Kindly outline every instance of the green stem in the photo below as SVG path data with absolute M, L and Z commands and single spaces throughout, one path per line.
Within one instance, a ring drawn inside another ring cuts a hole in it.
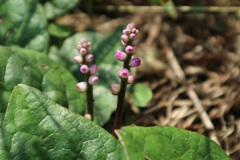
M 124 108 L 124 102 L 126 90 L 127 84 L 127 78 L 123 79 L 121 79 L 121 84 L 120 84 L 121 86 L 120 91 L 118 95 L 117 105 L 117 109 L 116 112 L 113 126 L 112 135 L 116 137 L 115 131 L 116 129 L 120 129 L 122 124 L 122 120 Z M 130 63 L 131 55 L 129 55 L 124 63 L 123 67 L 129 70 L 130 73 L 129 61 Z

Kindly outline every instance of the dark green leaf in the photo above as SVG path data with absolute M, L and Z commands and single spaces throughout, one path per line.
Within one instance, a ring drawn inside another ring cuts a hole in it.
M 150 99 L 152 98 L 153 94 L 150 88 L 147 86 L 143 84 L 139 83 L 135 84 L 133 87 L 133 91 L 132 95 L 133 101 L 137 106 L 142 107 L 146 106 Z
M 1 72 L 0 81 L 0 106 L 0 112 L 5 112 L 8 100 L 11 92 L 15 85 L 20 83 L 29 85 L 38 89 L 42 91 L 57 103 L 66 107 L 73 111 L 83 114 L 85 109 L 85 96 L 81 96 L 79 92 L 76 88 L 76 84 L 77 82 L 73 76 L 63 67 L 51 60 L 46 56 L 38 52 L 12 47 L 0 47 L 0 74 Z
M 37 159 L 48 160 L 65 160 L 67 159 L 72 160 L 76 159 L 93 160 L 97 159 L 120 160 L 125 159 L 124 153 L 120 143 L 112 136 L 102 128 L 90 121 L 78 115 L 71 112 L 55 103 L 44 94 L 34 88 L 21 84 L 15 87 L 12 93 L 8 109 L 5 116 L 2 129 L 0 133 L 1 138 L 0 141 L 0 160 L 10 160 L 14 159 L 19 160 Z
M 123 127 L 121 130 L 117 130 L 117 133 L 120 139 L 129 159 L 134 160 L 138 159 L 165 160 L 192 160 L 190 159 L 199 160 L 231 160 L 220 147 L 213 141 L 206 137 L 190 131 L 178 129 L 174 127 L 167 126 L 163 127 L 138 127 Z
M 2 23 L 0 29 L 0 44 L 5 45 L 16 45 L 22 47 L 39 51 L 46 51 L 48 47 L 48 43 L 49 37 L 47 29 L 47 22 L 41 7 L 41 5 L 39 5 L 37 0 L 3 0 L 0 4 L 0 15 L 3 22 Z

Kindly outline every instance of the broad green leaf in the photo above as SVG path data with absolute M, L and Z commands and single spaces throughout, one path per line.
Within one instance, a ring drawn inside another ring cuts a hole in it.
M 0 44 L 5 45 L 15 45 L 26 48 L 31 49 L 38 51 L 42 51 L 46 52 L 48 45 L 49 37 L 47 29 L 47 22 L 45 17 L 41 6 L 37 0 L 2 0 L 0 3 L 0 16 L 2 20 L 0 30 Z
M 76 6 L 79 2 L 80 4 L 80 0 L 73 0 L 69 1 L 63 0 L 47 0 L 49 1 L 45 1 L 47 2 L 43 4 L 44 12 L 47 18 L 49 19 L 53 19 L 53 18 L 63 14 L 65 13 Z
M 134 104 L 140 107 L 142 107 L 146 106 L 148 102 L 149 102 L 153 95 L 153 94 L 150 88 L 147 86 L 143 84 L 139 83 L 138 83 L 133 86 L 133 90 L 132 97 Z
M 76 88 L 76 84 L 77 82 L 73 76 L 63 67 L 51 60 L 45 55 L 31 50 L 27 50 L 19 48 L 13 47 L 0 47 L 0 75 L 1 73 L 0 80 L 0 112 L 4 113 L 6 109 L 7 103 L 11 92 L 15 85 L 20 83 L 29 85 L 38 89 L 42 91 L 47 95 L 53 100 L 63 106 L 68 108 L 73 111 L 78 113 L 83 114 L 85 109 L 85 96 L 81 96 L 79 92 Z
M 14 89 L 12 93 L 4 120 L 2 129 L 0 133 L 0 160 L 10 160 L 14 159 L 19 160 L 35 159 L 50 160 L 65 160 L 67 159 L 72 160 L 76 159 L 91 160 L 105 159 L 108 160 L 121 160 L 125 159 L 123 149 L 118 141 L 105 130 L 92 122 L 78 115 L 71 112 L 57 104 L 40 91 L 34 88 L 19 83 Z
M 178 129 L 174 127 L 167 126 L 163 127 L 141 127 L 133 126 L 131 127 L 124 127 L 120 130 L 117 130 L 117 134 L 127 154 L 127 158 L 133 160 L 147 159 L 156 160 L 154 159 L 161 160 L 192 160 L 190 159 L 199 160 L 231 160 L 220 147 L 215 142 L 204 136 L 190 131 Z
M 53 51 L 55 52 L 50 53 L 50 57 L 68 67 L 71 72 L 77 77 L 79 81 L 83 81 L 82 76 L 79 70 L 79 66 L 72 60 L 74 56 L 78 55 L 78 50 L 77 52 L 76 46 L 80 39 L 84 37 L 88 39 L 88 40 L 92 45 L 92 50 L 95 58 L 93 63 L 98 65 L 99 69 L 99 73 L 97 74 L 99 77 L 99 83 L 94 86 L 94 97 L 95 101 L 94 102 L 96 115 L 99 123 L 101 125 L 105 124 L 109 119 L 112 113 L 116 108 L 116 98 L 118 97 L 112 95 L 110 89 L 110 85 L 113 83 L 119 83 L 118 73 L 118 69 L 122 66 L 122 63 L 118 61 L 115 57 L 116 50 L 122 50 L 121 42 L 120 38 L 122 33 L 122 28 L 118 28 L 115 32 L 107 36 L 98 33 L 92 32 L 86 32 L 77 34 L 65 40 L 62 47 L 59 52 Z

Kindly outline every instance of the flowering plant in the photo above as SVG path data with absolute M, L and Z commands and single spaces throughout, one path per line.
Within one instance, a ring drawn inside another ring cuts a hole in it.
M 219 146 L 208 138 L 192 132 L 171 127 L 146 127 L 128 126 L 120 128 L 123 110 L 123 102 L 127 84 L 133 84 L 134 76 L 129 69 L 139 66 L 141 62 L 139 58 L 135 57 L 136 49 L 139 42 L 136 38 L 138 31 L 131 22 L 123 31 L 119 29 L 108 37 L 94 32 L 87 32 L 74 35 L 53 32 L 49 32 L 47 20 L 64 13 L 69 7 L 66 2 L 56 0 L 43 5 L 37 1 L 17 1 L 10 0 L 2 2 L 0 14 L 2 19 L 0 37 L 0 111 L 0 160 L 25 159 L 63 160 L 67 159 L 112 159 L 117 160 L 134 159 L 229 159 Z M 115 133 L 113 137 L 102 125 L 109 121 L 111 113 L 116 110 L 117 105 L 116 117 L 113 129 Z M 73 59 L 81 66 L 78 66 L 71 61 L 75 54 L 75 45 L 79 37 L 87 37 L 80 41 L 77 47 L 79 55 Z M 60 45 L 49 42 L 49 36 L 57 36 L 64 42 Z M 120 51 L 120 38 L 125 51 Z M 79 2 L 74 0 L 70 2 L 75 5 Z M 67 6 L 63 9 L 55 8 L 59 6 Z M 84 93 L 79 94 L 79 90 Z

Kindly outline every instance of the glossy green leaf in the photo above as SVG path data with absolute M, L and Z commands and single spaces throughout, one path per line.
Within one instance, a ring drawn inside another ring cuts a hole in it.
M 15 45 L 26 48 L 31 49 L 38 51 L 42 51 L 46 52 L 48 45 L 49 37 L 47 29 L 47 22 L 45 17 L 41 6 L 37 0 L 2 0 L 0 3 L 0 16 L 2 20 L 0 30 L 0 45 Z
M 146 106 L 148 102 L 149 102 L 153 95 L 153 94 L 150 88 L 147 86 L 141 83 L 138 83 L 133 86 L 133 91 L 132 95 L 133 103 L 138 106 L 141 107 L 142 107 Z
M 44 12 L 45 14 L 48 19 L 52 19 L 52 18 L 56 17 L 65 13 L 76 6 L 79 2 L 80 4 L 80 0 L 73 0 L 69 1 L 63 0 L 47 0 L 49 1 L 45 1 L 47 2 L 43 4 Z
M 138 127 L 134 126 L 132 127 L 124 127 L 120 130 L 117 130 L 117 135 L 118 135 L 123 146 L 126 152 L 128 159 L 134 160 L 141 159 L 147 159 L 156 160 L 154 159 L 163 160 L 192 160 L 190 159 L 199 160 L 231 160 L 220 147 L 213 141 L 206 137 L 190 131 L 178 129 L 174 127 L 167 126 L 163 127 Z
M 110 89 L 110 85 L 113 83 L 119 83 L 120 79 L 118 77 L 118 70 L 122 65 L 122 63 L 118 61 L 115 57 L 116 51 L 122 49 L 120 38 L 122 33 L 122 28 L 118 28 L 115 32 L 109 35 L 105 36 L 101 34 L 93 32 L 86 32 L 77 34 L 65 40 L 62 47 L 58 52 L 56 51 L 50 53 L 50 57 L 56 61 L 58 61 L 62 64 L 68 67 L 71 72 L 77 77 L 79 81 L 82 81 L 84 77 L 79 71 L 79 67 L 73 60 L 74 56 L 78 55 L 78 50 L 77 52 L 76 46 L 80 39 L 84 37 L 88 39 L 88 40 L 92 45 L 92 50 L 95 58 L 93 63 L 98 65 L 99 69 L 99 73 L 97 74 L 99 77 L 99 83 L 94 86 L 94 100 L 95 108 L 97 119 L 100 125 L 105 124 L 109 119 L 112 113 L 116 108 L 116 98 L 118 97 L 112 95 Z
M 66 107 L 75 112 L 82 114 L 85 112 L 85 96 L 81 96 L 79 92 L 76 87 L 77 82 L 74 77 L 70 74 L 68 70 L 61 66 L 57 63 L 51 60 L 45 55 L 35 51 L 29 50 L 13 47 L 0 47 L 0 74 L 1 72 L 0 81 L 0 112 L 4 113 L 6 109 L 7 103 L 11 92 L 15 85 L 20 83 L 29 85 L 38 89 L 42 91 L 47 95 L 53 100 L 63 106 Z
M 65 160 L 67 159 L 71 160 L 75 159 L 94 160 L 100 159 L 113 160 L 121 160 L 125 159 L 123 149 L 118 141 L 106 131 L 92 122 L 78 115 L 71 112 L 57 104 L 40 91 L 34 88 L 21 84 L 15 87 L 12 93 L 7 112 L 4 119 L 3 126 L 0 133 L 0 160 L 10 160 L 14 159 L 19 160 L 35 159 L 50 160 Z

